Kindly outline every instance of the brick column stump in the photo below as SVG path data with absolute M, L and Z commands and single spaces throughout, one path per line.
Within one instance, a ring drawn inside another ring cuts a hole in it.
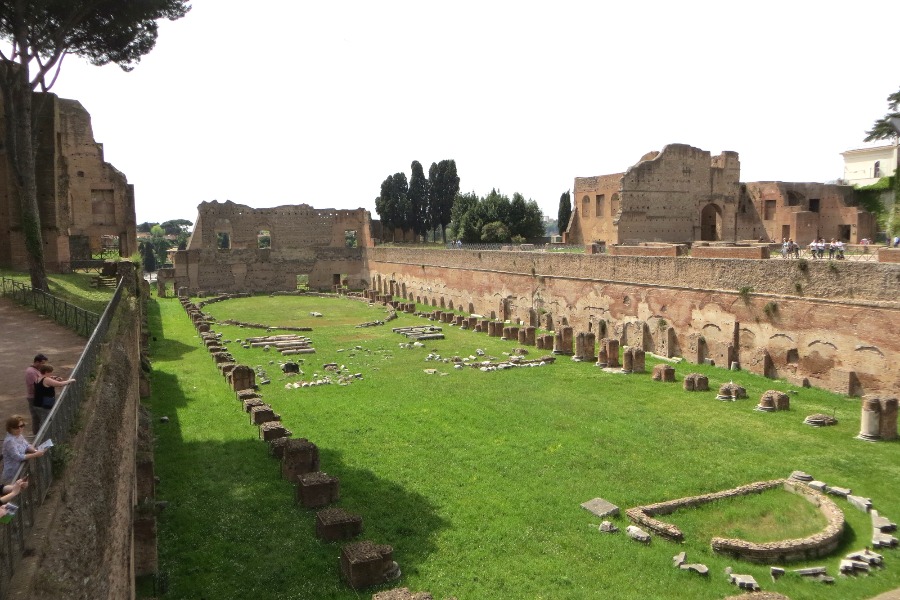
M 327 542 L 352 539 L 362 533 L 362 517 L 339 508 L 326 508 L 316 513 L 315 536 Z
M 296 494 L 296 502 L 307 508 L 318 508 L 323 507 L 339 499 L 339 479 L 320 471 L 298 476 Z

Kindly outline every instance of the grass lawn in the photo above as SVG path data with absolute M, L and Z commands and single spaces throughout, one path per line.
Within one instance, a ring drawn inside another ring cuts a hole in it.
M 578 505 L 598 495 L 624 508 L 786 476 L 798 469 L 868 497 L 885 516 L 900 519 L 900 500 L 895 492 L 900 473 L 900 443 L 870 444 L 853 439 L 859 430 L 859 402 L 816 389 L 796 389 L 788 412 L 762 413 L 751 410 L 765 389 L 794 389 L 784 382 L 688 363 L 676 365 L 677 384 L 653 382 L 648 374 L 617 375 L 562 357 L 553 365 L 486 373 L 426 359 L 431 351 L 443 357 L 476 355 L 476 348 L 501 359 L 515 344 L 444 325 L 445 340 L 430 341 L 422 348 L 400 348 L 405 340 L 390 327 L 430 323 L 405 313 L 386 326 L 357 329 L 352 325 L 384 317 L 385 309 L 350 300 L 297 297 L 261 297 L 210 304 L 205 310 L 219 319 L 310 327 L 316 354 L 304 356 L 302 380 L 324 373 L 322 365 L 333 361 L 364 377 L 351 385 L 285 389 L 295 378 L 282 375 L 274 353 L 227 344 L 240 363 L 263 367 L 272 381 L 260 390 L 296 438 L 305 437 L 319 446 L 322 470 L 340 478 L 341 507 L 363 516 L 365 539 L 391 545 L 404 576 L 389 586 L 431 592 L 435 598 L 486 599 L 678 598 L 711 600 L 737 593 L 722 574 L 726 566 L 754 575 L 762 587 L 798 599 L 861 599 L 900 585 L 897 550 L 885 550 L 887 567 L 867 577 L 840 579 L 830 587 L 788 576 L 772 583 L 766 566 L 739 562 L 711 553 L 710 537 L 740 535 L 759 541 L 807 534 L 825 523 L 802 499 L 778 490 L 668 515 L 686 534 L 683 545 L 656 538 L 647 546 L 596 530 L 601 521 Z M 314 536 L 314 511 L 295 506 L 293 485 L 279 478 L 279 467 L 204 349 L 177 299 L 151 300 L 153 415 L 170 417 L 167 424 L 156 422 L 158 499 L 170 501 L 159 521 L 160 569 L 168 576 L 168 598 L 351 599 L 371 597 L 372 590 L 356 593 L 339 580 L 340 545 L 319 542 Z M 787 567 L 824 565 L 836 576 L 841 555 L 871 543 L 870 517 L 837 500 L 849 521 L 844 543 L 834 557 Z M 717 386 L 732 379 L 746 387 L 751 400 L 723 403 L 714 399 Z M 671 557 L 681 551 L 710 567 L 708 579 L 672 568 Z M 708 375 L 713 392 L 684 393 L 680 381 L 689 371 Z M 801 421 L 815 411 L 836 415 L 839 425 L 815 430 Z M 219 324 L 213 328 L 231 341 L 263 332 Z
M 81 308 L 102 315 L 114 292 L 114 288 L 94 288 L 90 286 L 90 281 L 94 274 L 76 272 L 65 274 L 48 274 L 50 294 Z M 30 275 L 26 273 L 0 269 L 0 276 L 6 277 L 30 286 L 31 282 Z

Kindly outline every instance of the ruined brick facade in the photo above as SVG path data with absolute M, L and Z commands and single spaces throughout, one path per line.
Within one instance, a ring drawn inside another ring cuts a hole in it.
M 377 247 L 367 251 L 371 282 L 377 290 L 435 306 L 448 306 L 501 319 L 520 319 L 527 323 L 534 314 L 551 317 L 557 327 L 564 323 L 579 331 L 590 331 L 663 356 L 682 356 L 694 363 L 708 359 L 725 368 L 734 362 L 755 373 L 797 381 L 807 379 L 814 385 L 850 394 L 900 389 L 900 375 L 892 366 L 900 360 L 900 267 L 890 263 L 857 263 L 833 269 L 824 261 L 811 261 L 804 270 L 792 262 L 776 260 L 588 255 L 525 252 L 410 250 Z
M 688 243 L 698 241 L 779 240 L 783 237 L 792 237 L 800 243 L 807 243 L 815 237 L 838 238 L 852 243 L 874 234 L 875 222 L 873 216 L 855 206 L 851 187 L 814 183 L 763 182 L 742 184 L 740 180 L 740 161 L 737 153 L 728 151 L 714 157 L 707 151 L 681 144 L 670 144 L 660 152 L 650 152 L 624 173 L 575 179 L 573 212 L 565 236 L 566 243 L 579 244 L 600 241 L 608 245 L 647 242 Z
M 94 140 L 90 115 L 78 101 L 62 99 L 53 94 L 34 94 L 37 190 L 44 247 L 45 264 L 48 271 L 66 272 L 73 259 L 88 259 L 101 250 L 101 236 L 117 236 L 119 243 L 119 254 L 129 256 L 137 251 L 134 187 L 128 183 L 125 175 L 104 160 L 103 146 Z M 3 145 L 0 149 L 0 266 L 23 270 L 27 269 L 24 238 L 21 228 L 19 203 L 14 177 Z M 0 139 L 5 139 L 6 118 L 0 105 Z
M 159 270 L 160 281 L 171 290 L 184 287 L 191 291 L 239 292 L 296 290 L 298 275 L 308 275 L 308 286 L 313 289 L 331 289 L 345 280 L 350 287 L 359 289 L 368 285 L 363 249 L 372 245 L 369 213 L 364 209 L 349 210 L 315 209 L 305 204 L 256 209 L 229 201 L 222 203 L 214 201 L 200 203 L 192 236 L 186 250 L 174 253 L 174 268 Z M 269 238 L 269 247 L 260 247 L 260 238 Z M 348 236 L 355 237 L 355 247 L 348 246 Z

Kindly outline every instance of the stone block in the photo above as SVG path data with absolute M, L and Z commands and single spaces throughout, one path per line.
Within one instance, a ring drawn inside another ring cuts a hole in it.
M 393 561 L 393 550 L 391 546 L 376 544 L 370 541 L 362 541 L 344 545 L 341 550 L 340 563 L 342 577 L 349 586 L 354 589 L 361 589 L 382 584 L 398 577 L 400 573 L 397 563 Z
M 647 544 L 651 542 L 651 536 L 647 532 L 640 528 L 633 525 L 631 525 L 626 528 L 626 533 L 628 536 L 636 541 Z
M 246 413 L 250 413 L 253 407 L 261 406 L 265 405 L 261 398 L 256 397 L 243 400 L 243 407 Z
M 261 425 L 264 423 L 275 421 L 280 421 L 280 416 L 275 413 L 272 407 L 266 404 L 251 407 L 250 414 L 250 420 L 253 425 Z
M 619 514 L 619 507 L 603 499 L 598 497 L 580 504 L 585 509 L 601 518 L 609 516 L 615 516 Z
M 850 504 L 856 508 L 856 509 L 866 513 L 871 509 L 872 503 L 870 499 L 864 497 L 852 495 L 847 495 L 846 499 L 847 499 Z
M 317 508 L 325 506 L 339 499 L 339 479 L 320 471 L 311 473 L 301 475 L 297 478 L 296 501 L 306 508 Z
M 327 508 L 316 512 L 315 534 L 317 538 L 330 542 L 334 541 L 351 539 L 361 534 L 362 530 L 362 517 L 339 508 Z
M 264 441 L 269 442 L 275 439 L 283 437 L 289 437 L 292 435 L 291 431 L 285 428 L 280 421 L 270 421 L 262 424 L 259 429 L 259 435 Z
M 284 446 L 281 459 L 281 476 L 289 481 L 296 481 L 299 476 L 305 474 L 315 472 L 319 470 L 319 452 L 317 446 L 304 438 L 291 440 Z
M 886 533 L 894 531 L 897 529 L 896 523 L 892 522 L 887 518 L 880 515 L 878 511 L 873 509 L 871 512 L 872 525 L 874 530 Z
M 658 364 L 654 366 L 652 374 L 652 379 L 656 381 L 667 382 L 675 382 L 675 370 L 671 365 L 665 364 Z

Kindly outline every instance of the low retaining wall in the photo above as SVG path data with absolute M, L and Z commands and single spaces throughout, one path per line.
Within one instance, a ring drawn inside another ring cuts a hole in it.
M 700 246 L 694 245 L 691 250 L 691 256 L 694 258 L 716 258 L 739 259 L 767 259 L 770 257 L 769 248 L 763 245 L 757 246 Z
M 612 256 L 641 256 L 674 257 L 683 255 L 684 253 L 679 246 L 673 245 L 668 246 L 610 246 L 607 253 Z
M 803 538 L 764 543 L 754 543 L 739 539 L 712 538 L 711 545 L 714 551 L 752 562 L 769 564 L 776 563 L 784 563 L 819 558 L 833 553 L 837 548 L 844 530 L 845 520 L 843 513 L 831 499 L 805 485 L 785 482 L 784 489 L 799 495 L 816 506 L 829 522 L 826 528 L 817 534 Z
M 887 263 L 900 263 L 900 248 L 880 248 L 878 251 L 878 262 Z
M 832 553 L 839 544 L 845 522 L 843 513 L 829 498 L 805 485 L 788 481 L 784 479 L 763 482 L 757 482 L 731 489 L 703 495 L 682 498 L 654 504 L 636 507 L 626 510 L 629 519 L 659 535 L 675 541 L 682 541 L 684 536 L 677 526 L 653 518 L 656 516 L 670 514 L 680 509 L 697 507 L 718 500 L 761 492 L 779 487 L 798 495 L 817 506 L 829 523 L 821 532 L 805 538 L 784 540 L 764 543 L 754 543 L 739 539 L 713 538 L 711 544 L 714 551 L 752 562 L 761 563 L 783 563 L 818 558 Z

